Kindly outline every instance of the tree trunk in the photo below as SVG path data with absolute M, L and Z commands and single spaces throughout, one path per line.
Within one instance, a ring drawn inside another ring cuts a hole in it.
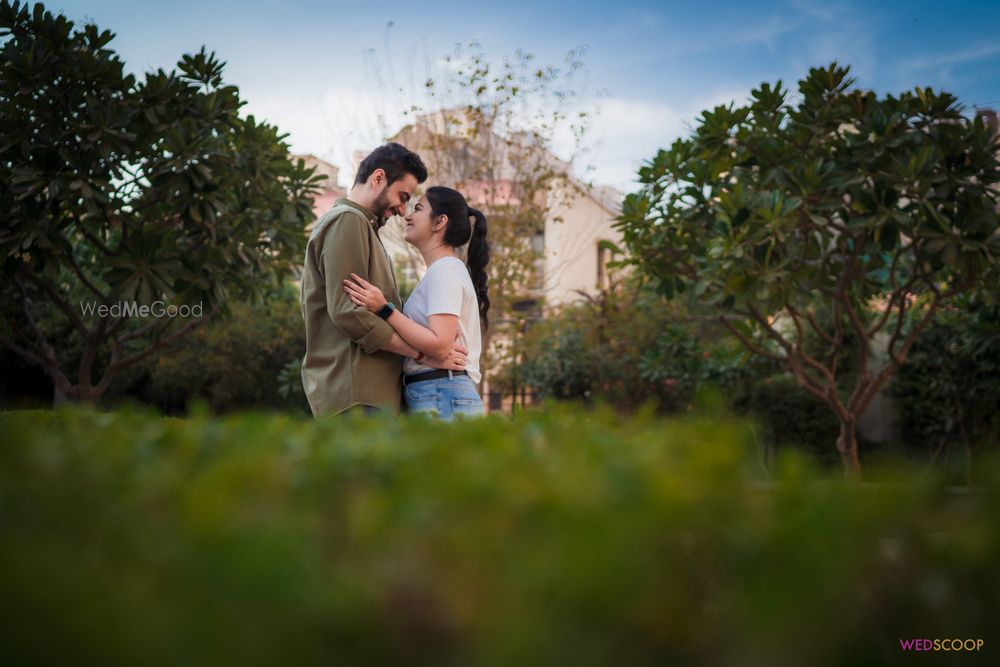
M 859 480 L 861 475 L 860 463 L 858 457 L 855 419 L 853 417 L 848 421 L 841 420 L 840 429 L 840 433 L 836 445 L 844 467 L 845 478 Z
M 80 387 L 79 390 L 76 401 L 77 405 L 89 408 L 93 408 L 100 397 L 98 390 L 93 387 Z
M 103 394 L 103 391 L 96 387 L 70 386 L 68 391 L 62 391 L 56 384 L 53 394 L 53 407 L 57 408 L 61 406 L 72 404 L 77 406 L 94 407 Z

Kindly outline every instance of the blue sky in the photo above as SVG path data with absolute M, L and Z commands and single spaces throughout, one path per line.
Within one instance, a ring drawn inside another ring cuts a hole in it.
M 228 63 L 224 77 L 239 88 L 249 111 L 288 132 L 293 150 L 323 156 L 349 171 L 351 151 L 372 147 L 380 128 L 369 117 L 382 112 L 389 126 L 397 122 L 391 101 L 371 80 L 371 48 L 379 59 L 389 52 L 398 84 L 405 88 L 423 79 L 428 65 L 460 43 L 478 40 L 487 55 L 498 58 L 520 49 L 535 53 L 541 62 L 559 64 L 569 49 L 587 46 L 583 105 L 600 104 L 589 138 L 592 148 L 587 157 L 593 180 L 628 190 L 638 165 L 687 129 L 702 109 L 730 100 L 742 101 L 759 82 L 781 80 L 791 85 L 811 67 L 837 60 L 851 65 L 859 85 L 885 94 L 924 85 L 949 90 L 968 106 L 1000 107 L 1000 2 L 818 2 L 814 0 L 771 2 L 690 2 L 511 0 L 490 3 L 460 2 L 331 1 L 239 2 L 228 0 L 121 2 L 65 0 L 45 5 L 77 21 L 91 21 L 118 34 L 112 44 L 133 72 L 173 67 L 181 55 L 206 45 Z

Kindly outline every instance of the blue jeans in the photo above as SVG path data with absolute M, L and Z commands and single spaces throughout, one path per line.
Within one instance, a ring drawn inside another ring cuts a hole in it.
M 469 416 L 485 414 L 484 406 L 475 384 L 468 375 L 459 375 L 452 378 L 446 378 L 416 382 L 406 385 L 403 395 L 409 412 L 429 412 L 444 420 L 452 420 L 457 413 Z

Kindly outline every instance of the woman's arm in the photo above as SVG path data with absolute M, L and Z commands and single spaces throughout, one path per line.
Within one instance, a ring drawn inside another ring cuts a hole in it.
M 453 349 L 443 358 L 437 358 L 423 354 L 405 342 L 395 331 L 382 349 L 406 357 L 415 358 L 428 367 L 449 370 L 466 370 L 468 349 L 460 343 L 456 343 Z
M 444 359 L 455 344 L 458 331 L 458 315 L 437 314 L 428 316 L 428 329 L 418 324 L 397 309 L 392 312 L 387 321 L 405 342 L 423 354 L 440 359 Z M 355 304 L 376 314 L 387 302 L 380 289 L 372 285 L 353 272 L 351 278 L 343 281 L 344 289 Z

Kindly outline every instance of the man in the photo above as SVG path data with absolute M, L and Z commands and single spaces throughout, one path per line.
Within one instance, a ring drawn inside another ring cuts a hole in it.
M 368 412 L 378 409 L 399 411 L 403 357 L 422 356 L 399 337 L 388 323 L 377 315 L 354 305 L 342 288 L 341 281 L 354 272 L 380 288 L 388 301 L 400 309 L 402 304 L 389 259 L 377 231 L 392 215 L 402 215 L 418 184 L 427 180 L 427 170 L 419 156 L 398 143 L 390 143 L 376 149 L 362 161 L 349 195 L 336 201 L 333 208 L 316 223 L 307 246 L 301 289 L 301 304 L 306 327 L 306 352 L 302 367 L 302 382 L 314 416 L 318 417 L 358 409 Z M 426 360 L 438 368 L 448 367 L 447 360 Z M 453 352 L 451 362 L 461 358 L 463 351 Z

